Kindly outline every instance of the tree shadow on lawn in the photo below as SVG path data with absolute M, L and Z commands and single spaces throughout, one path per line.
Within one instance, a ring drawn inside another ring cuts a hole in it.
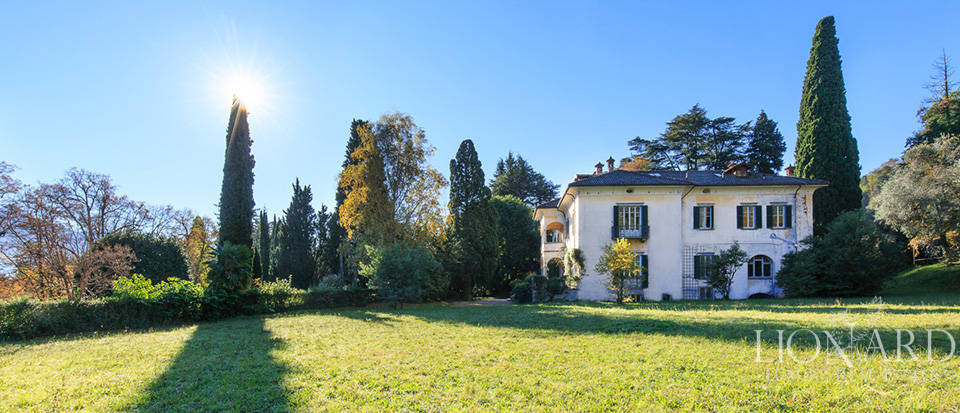
M 151 384 L 144 399 L 131 410 L 141 411 L 290 411 L 291 407 L 285 395 L 282 380 L 289 368 L 271 356 L 271 351 L 284 348 L 284 341 L 272 337 L 263 317 L 255 317 L 200 324 L 165 372 Z
M 569 334 L 643 334 L 694 337 L 755 346 L 757 342 L 757 330 L 762 330 L 760 339 L 764 346 L 776 348 L 780 345 L 777 330 L 784 330 L 784 346 L 791 332 L 809 328 L 818 335 L 823 351 L 833 349 L 824 332 L 828 331 L 843 347 L 851 342 L 849 326 L 825 326 L 812 322 L 790 322 L 766 320 L 747 316 L 740 317 L 732 316 L 716 319 L 663 318 L 653 314 L 630 311 L 613 314 L 602 314 L 580 310 L 601 307 L 631 309 L 644 308 L 639 306 L 618 307 L 608 304 L 570 303 L 557 305 L 519 305 L 493 308 L 445 307 L 422 308 L 400 313 L 428 321 L 462 325 L 479 326 L 527 330 L 541 330 L 548 333 Z M 857 347 L 864 348 L 870 345 L 868 336 L 876 327 L 886 351 L 895 350 L 897 331 L 878 325 L 857 325 L 853 331 Z M 799 331 L 792 342 L 792 347 L 798 349 L 815 349 L 817 343 L 809 331 Z M 945 354 L 950 351 L 951 346 L 948 338 L 941 333 L 933 336 L 934 353 Z M 913 347 L 926 349 L 926 331 L 918 327 L 913 332 L 917 335 Z M 657 306 L 656 310 L 666 310 Z M 958 335 L 954 329 L 951 334 Z M 908 341 L 905 334 L 904 342 Z

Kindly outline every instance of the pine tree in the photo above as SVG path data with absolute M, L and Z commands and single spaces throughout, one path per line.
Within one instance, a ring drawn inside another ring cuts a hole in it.
M 259 218 L 259 256 L 261 263 L 260 275 L 263 280 L 270 281 L 275 280 L 271 271 L 271 253 L 272 249 L 271 244 L 271 238 L 270 225 L 266 210 L 261 210 Z
M 496 211 L 490 203 L 491 193 L 485 184 L 483 171 L 472 141 L 468 139 L 462 142 L 454 159 L 450 161 L 451 179 L 449 208 L 451 223 L 447 252 L 448 258 L 447 269 L 451 277 L 451 292 L 454 297 L 464 299 L 471 298 L 478 283 L 494 279 L 499 257 L 498 218 Z
M 861 204 L 861 191 L 859 187 L 859 155 L 856 141 L 852 135 L 849 115 L 846 108 L 845 91 L 841 68 L 841 63 L 833 16 L 827 16 L 818 23 L 807 66 L 800 108 L 800 117 L 797 125 L 798 135 L 795 155 L 797 175 L 804 178 L 828 180 L 831 185 L 818 190 L 814 195 L 814 232 L 821 235 L 827 225 L 842 212 L 859 208 Z
M 754 168 L 754 171 L 761 173 L 775 173 L 780 170 L 783 164 L 783 154 L 786 148 L 785 142 L 782 135 L 779 131 L 776 122 L 768 118 L 764 111 L 761 111 L 756 121 L 752 126 L 745 154 L 747 162 Z
M 518 154 L 514 156 L 513 152 L 508 152 L 508 156 L 498 161 L 494 176 L 490 184 L 492 194 L 498 196 L 514 196 L 533 208 L 552 200 L 556 197 L 559 186 L 546 179 L 543 175 L 535 171 L 523 157 Z
M 280 278 L 292 276 L 291 284 L 295 287 L 304 289 L 309 287 L 314 283 L 316 267 L 314 257 L 316 218 L 316 212 L 312 206 L 312 193 L 309 185 L 301 187 L 298 178 L 293 185 L 293 194 L 290 205 L 284 212 L 283 227 L 280 236 L 280 247 L 276 259 L 277 263 L 276 276 Z
M 234 97 L 227 131 L 225 157 L 219 207 L 219 244 L 227 242 L 252 248 L 252 228 L 254 200 L 253 195 L 254 174 L 253 170 L 255 162 L 251 150 L 252 142 L 249 135 L 249 127 L 247 121 L 247 110 L 240 100 Z

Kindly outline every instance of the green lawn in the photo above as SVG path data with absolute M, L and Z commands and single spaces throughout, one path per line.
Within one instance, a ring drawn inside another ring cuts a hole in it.
M 942 362 L 915 361 L 885 362 L 879 354 L 852 359 L 852 368 L 833 353 L 804 364 L 793 361 L 758 363 L 754 329 L 841 328 L 853 322 L 858 328 L 882 328 L 884 342 L 892 341 L 892 329 L 945 328 L 960 339 L 960 295 L 943 295 L 924 298 L 899 297 L 885 304 L 869 300 L 770 300 L 727 302 L 644 303 L 622 306 L 607 304 L 572 304 L 485 306 L 423 305 L 400 310 L 380 309 L 302 312 L 279 316 L 244 318 L 157 331 L 53 339 L 3 345 L 0 349 L 0 410 L 280 411 L 285 410 L 624 410 L 722 409 L 736 407 L 752 410 L 867 410 L 960 410 L 960 361 Z M 777 357 L 775 332 L 765 334 L 760 358 L 769 361 Z M 811 340 L 794 345 L 799 360 L 815 354 Z M 949 349 L 949 343 L 938 335 L 934 343 L 936 358 Z

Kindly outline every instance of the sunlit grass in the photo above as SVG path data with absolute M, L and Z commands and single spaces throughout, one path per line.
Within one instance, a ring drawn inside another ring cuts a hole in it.
M 841 329 L 853 322 L 859 328 L 906 329 L 945 328 L 960 338 L 960 295 L 900 299 L 884 303 L 874 300 L 768 300 L 763 301 L 644 303 L 620 307 L 609 304 L 556 304 L 521 306 L 457 307 L 442 305 L 413 306 L 399 311 L 381 309 L 309 312 L 264 318 L 243 318 L 168 330 L 5 345 L 0 352 L 0 410 L 259 410 L 464 410 L 600 410 L 721 409 L 732 406 L 750 410 L 947 410 L 960 408 L 960 362 L 884 361 L 877 354 L 854 360 L 851 368 L 838 358 L 824 355 L 806 365 L 791 361 L 758 363 L 754 329 Z M 777 359 L 774 335 L 761 345 L 761 360 Z M 812 357 L 812 347 L 796 346 L 798 359 Z

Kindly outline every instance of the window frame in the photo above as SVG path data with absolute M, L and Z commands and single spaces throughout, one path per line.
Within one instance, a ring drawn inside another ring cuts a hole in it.
M 703 280 L 707 280 L 712 275 L 710 269 L 709 265 L 715 261 L 716 254 L 712 253 L 699 253 L 693 256 L 694 262 L 694 273 L 693 275 L 694 279 Z M 698 274 L 697 268 L 700 270 Z M 711 257 L 708 259 L 705 257 Z M 698 260 L 700 261 L 698 265 Z
M 747 264 L 747 273 L 748 279 L 771 279 L 773 275 L 773 261 L 770 257 L 761 254 L 751 257 Z M 757 275 L 757 266 L 759 263 L 760 275 Z
M 701 230 L 714 230 L 714 204 L 699 204 L 694 206 L 696 210 L 694 217 L 698 220 L 694 229 Z
M 741 205 L 742 216 L 741 217 L 741 228 L 751 230 L 759 228 L 756 224 L 756 205 L 750 204 Z M 747 224 L 748 216 L 750 224 L 749 227 Z
M 786 224 L 786 216 L 787 204 L 772 204 L 767 206 L 772 210 L 770 215 L 771 219 L 770 228 L 775 229 L 784 229 L 788 228 Z M 780 224 L 778 226 L 776 223 L 779 217 Z
M 559 230 L 553 229 L 549 229 L 551 230 L 546 230 L 545 237 L 545 243 L 549 244 L 554 243 L 563 243 L 563 234 Z M 553 240 L 550 239 L 553 238 Z
M 643 204 L 618 204 L 617 228 L 621 231 L 638 231 L 642 229 L 643 225 Z

